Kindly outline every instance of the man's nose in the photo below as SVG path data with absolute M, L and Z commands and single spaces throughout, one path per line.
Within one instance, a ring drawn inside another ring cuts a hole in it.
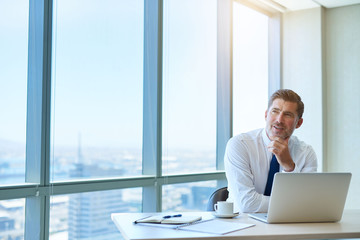
M 284 114 L 281 112 L 277 115 L 277 119 L 276 120 L 280 123 L 282 123 L 284 119 Z

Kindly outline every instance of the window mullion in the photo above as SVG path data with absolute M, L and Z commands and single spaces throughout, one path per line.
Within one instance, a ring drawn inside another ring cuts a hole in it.
M 161 126 L 162 118 L 161 110 L 162 112 L 162 24 L 163 4 L 162 0 L 145 0 L 144 3 L 144 104 L 144 116 L 143 139 L 143 174 L 148 175 L 154 175 L 161 178 L 162 165 L 161 152 L 162 154 L 161 142 L 162 130 Z M 161 206 L 162 186 L 155 181 L 155 186 L 144 187 L 143 194 L 143 211 L 161 211 Z
M 29 25 L 28 88 L 27 111 L 26 156 L 26 182 L 39 184 L 41 186 L 49 186 L 49 171 L 50 122 L 51 64 L 51 38 L 52 16 L 52 1 L 42 0 L 30 0 L 29 5 Z M 40 195 L 38 190 L 35 195 L 26 199 L 25 214 L 25 239 L 48 239 L 49 231 L 49 196 Z
M 217 87 L 217 159 L 217 170 L 224 170 L 224 163 L 223 159 L 227 142 L 232 133 L 232 8 L 233 0 L 218 0 L 217 21 Z

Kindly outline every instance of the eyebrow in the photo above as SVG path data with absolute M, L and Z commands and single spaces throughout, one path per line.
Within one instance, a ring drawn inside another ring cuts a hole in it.
M 295 116 L 295 113 L 294 113 L 290 111 L 282 111 L 284 114 L 292 114 L 290 115 Z M 280 109 L 275 107 L 276 108 L 272 108 L 272 110 L 280 111 L 281 112 L 281 110 Z
M 294 116 L 296 115 L 292 112 L 288 111 L 284 111 L 285 114 L 290 114 Z

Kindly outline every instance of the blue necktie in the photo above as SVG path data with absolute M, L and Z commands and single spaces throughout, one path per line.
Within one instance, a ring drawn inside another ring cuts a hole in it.
M 279 169 L 280 167 L 275 155 L 273 155 L 270 165 L 270 167 L 267 181 L 266 186 L 264 193 L 265 196 L 270 196 L 271 194 L 273 179 L 276 172 L 279 172 Z

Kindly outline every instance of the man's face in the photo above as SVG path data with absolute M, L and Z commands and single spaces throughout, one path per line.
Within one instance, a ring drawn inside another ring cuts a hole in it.
M 274 140 L 274 137 L 279 137 L 285 139 L 289 138 L 292 134 L 295 129 L 300 127 L 304 119 L 298 119 L 297 108 L 297 103 L 285 101 L 283 99 L 277 98 L 273 102 L 269 109 L 265 111 L 266 129 L 266 133 L 270 140 Z

